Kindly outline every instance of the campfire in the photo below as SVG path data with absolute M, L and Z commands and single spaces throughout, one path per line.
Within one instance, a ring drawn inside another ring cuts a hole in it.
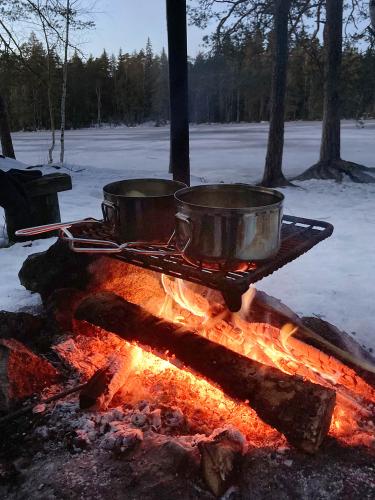
M 131 394 L 133 383 L 136 392 L 139 387 L 151 387 L 153 381 L 164 385 L 163 397 L 171 402 L 183 403 L 185 411 L 192 416 L 199 408 L 200 418 L 208 428 L 213 429 L 220 424 L 231 423 L 240 429 L 250 441 L 262 446 L 283 438 L 257 416 L 251 401 L 233 398 L 237 390 L 230 387 L 224 390 L 214 381 L 221 380 L 220 375 L 203 376 L 211 370 L 202 365 L 200 374 L 193 360 L 199 355 L 199 349 L 215 350 L 217 346 L 225 347 L 224 363 L 228 358 L 228 365 L 220 365 L 221 359 L 217 359 L 215 371 L 230 370 L 231 353 L 241 355 L 233 358 L 237 363 L 244 362 L 244 367 L 264 378 L 264 385 L 272 387 L 274 372 L 279 385 L 298 384 L 303 388 L 318 387 L 323 390 L 316 417 L 322 426 L 323 435 L 312 439 L 311 443 L 296 442 L 304 451 L 316 451 L 325 435 L 325 425 L 329 426 L 329 434 L 348 444 L 372 444 L 374 437 L 373 419 L 374 388 L 351 367 L 350 355 L 305 327 L 294 324 L 291 311 L 276 313 L 266 296 L 251 288 L 243 298 L 243 305 L 238 313 L 229 312 L 219 292 L 178 279 L 153 273 L 105 258 L 96 262 L 90 291 L 113 292 L 116 296 L 104 293 L 90 296 L 79 306 L 76 316 L 87 321 L 77 321 L 77 327 L 81 335 L 101 336 L 111 330 L 127 340 L 115 339 L 132 360 L 133 367 L 125 386 Z M 285 417 L 285 426 L 306 422 L 310 416 L 301 414 L 296 406 Z M 278 394 L 265 394 L 265 398 L 286 396 L 289 406 L 294 400 L 281 389 Z M 184 341 L 192 350 L 185 355 L 179 345 L 173 345 L 174 339 L 177 343 Z M 158 350 L 170 341 L 162 338 L 172 330 L 170 349 Z M 196 335 L 208 340 L 208 345 L 200 343 Z M 260 382 L 256 389 L 267 391 Z M 121 323 L 121 313 L 126 315 L 125 323 Z M 176 352 L 181 352 L 184 359 L 178 359 Z M 310 410 L 314 411 L 314 403 L 310 402 Z M 141 345 L 146 338 L 148 345 Z M 249 360 L 248 368 L 245 360 Z
M 198 463 L 206 485 L 216 495 L 222 495 L 231 483 L 241 457 L 251 456 L 258 450 L 289 450 L 318 455 L 330 439 L 344 447 L 373 449 L 375 433 L 375 377 L 371 360 L 362 349 L 345 334 L 317 319 L 303 320 L 277 300 L 251 287 L 242 297 L 242 306 L 237 312 L 230 311 L 220 291 L 177 277 L 146 269 L 113 258 L 73 254 L 64 242 L 58 242 L 45 253 L 27 259 L 20 273 L 21 281 L 29 288 L 41 293 L 45 305 L 53 350 L 69 375 L 69 383 L 61 390 L 61 383 L 45 389 L 39 403 L 32 408 L 35 414 L 45 414 L 45 423 L 35 429 L 38 439 L 66 442 L 70 451 L 98 449 L 118 457 L 129 456 L 161 438 L 182 447 L 190 457 L 184 471 L 195 471 Z M 49 402 L 58 400 L 49 413 Z

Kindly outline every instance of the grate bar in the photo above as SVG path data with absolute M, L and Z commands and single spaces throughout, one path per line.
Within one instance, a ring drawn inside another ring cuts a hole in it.
M 124 252 L 120 254 L 110 254 L 110 257 L 138 266 L 183 279 L 221 291 L 228 305 L 231 310 L 238 310 L 241 304 L 241 297 L 248 289 L 250 285 L 259 281 L 305 253 L 317 244 L 333 234 L 333 226 L 328 222 L 302 218 L 289 215 L 284 215 L 281 228 L 281 246 L 277 255 L 273 258 L 256 264 L 256 268 L 245 271 L 218 271 L 197 267 L 188 263 L 180 256 L 167 256 L 135 255 L 130 252 Z M 99 225 L 96 235 L 89 234 L 91 238 L 99 238 L 108 239 L 108 229 L 104 223 Z M 72 226 L 71 230 L 75 232 L 74 237 L 88 237 L 84 232 L 84 226 Z M 151 245 L 144 248 L 148 251 L 157 248 Z

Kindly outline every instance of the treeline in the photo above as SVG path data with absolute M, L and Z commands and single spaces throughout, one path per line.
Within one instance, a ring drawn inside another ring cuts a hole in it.
M 158 124 L 166 123 L 169 117 L 168 64 L 167 56 L 164 51 L 159 55 L 153 52 L 151 42 L 147 41 L 145 49 L 130 54 L 121 51 L 117 56 L 104 53 L 99 57 L 83 60 L 77 52 L 71 58 L 68 65 L 68 81 L 66 121 L 67 129 L 98 125 L 104 123 L 135 125 L 151 120 Z M 208 122 L 259 121 L 268 120 L 271 73 L 271 46 L 261 32 L 254 32 L 239 44 L 228 42 L 223 46 L 199 55 L 189 62 L 190 94 L 190 120 L 197 123 Z M 49 129 L 50 121 L 46 81 L 49 70 L 55 123 L 59 127 L 62 65 L 57 55 L 48 58 L 41 44 L 33 34 L 24 48 L 22 60 L 12 53 L 2 52 L 0 56 L 0 78 L 1 92 L 7 101 L 12 130 L 28 130 Z M 307 34 L 303 34 L 290 47 L 286 112 L 286 120 L 313 120 L 322 118 L 323 100 L 323 50 L 318 40 L 311 41 Z M 342 118 L 357 118 L 362 115 L 375 116 L 375 51 L 371 48 L 362 53 L 354 46 L 348 44 L 344 47 L 341 84 L 342 108 Z

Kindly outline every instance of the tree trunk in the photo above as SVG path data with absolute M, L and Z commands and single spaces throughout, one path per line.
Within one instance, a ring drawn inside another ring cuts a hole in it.
M 371 23 L 372 29 L 374 32 L 375 34 L 375 0 L 370 0 L 369 5 L 369 10 Z
M 50 118 L 51 136 L 51 145 L 49 149 L 48 150 L 48 163 L 53 163 L 53 153 L 55 146 L 55 137 L 56 133 L 55 126 L 54 113 L 53 106 L 50 83 L 48 85 L 48 101 Z
M 341 70 L 342 48 L 342 31 L 343 9 L 343 0 L 326 0 L 326 21 L 324 31 L 324 98 L 323 121 L 322 135 L 320 155 L 320 161 L 330 163 L 340 159 L 340 103 L 339 94 Z
M 358 183 L 375 183 L 375 168 L 370 168 L 350 161 L 342 160 L 340 154 L 340 91 L 342 47 L 343 0 L 326 0 L 326 21 L 324 31 L 324 101 L 322 135 L 320 154 L 320 160 L 294 179 L 298 180 L 321 179 L 333 179 L 340 183 L 346 176 Z
M 317 450 L 328 432 L 335 403 L 335 391 L 295 376 L 288 375 L 276 369 L 245 357 L 177 325 L 170 323 L 148 313 L 139 306 L 130 303 L 110 292 L 92 294 L 80 303 L 75 313 L 76 319 L 85 321 L 118 335 L 129 342 L 136 342 L 144 348 L 162 357 L 166 355 L 220 387 L 228 396 L 241 401 L 248 401 L 250 406 L 255 410 L 261 419 L 285 435 L 291 444 L 307 452 L 313 453 Z
M 271 89 L 270 116 L 270 121 L 265 169 L 262 184 L 266 186 L 279 186 L 289 184 L 282 172 L 282 164 L 284 141 L 284 126 L 285 100 L 287 76 L 288 54 L 288 17 L 291 5 L 291 0 L 276 0 L 274 10 L 273 58 L 273 63 Z
M 98 127 L 101 127 L 101 89 L 99 85 L 96 86 L 97 105 L 97 123 Z
M 15 159 L 15 155 L 12 141 L 7 110 L 5 102 L 2 96 L 0 94 L 0 135 L 2 150 L 2 154 L 7 157 Z
M 53 103 L 52 94 L 52 85 L 51 64 L 52 54 L 51 50 L 47 31 L 44 18 L 38 9 L 39 20 L 40 18 L 41 23 L 47 50 L 47 93 L 49 114 L 50 118 L 51 138 L 51 145 L 48 150 L 48 162 L 49 164 L 53 163 L 53 153 L 55 146 L 55 124 Z
M 67 84 L 68 62 L 69 31 L 70 23 L 70 0 L 67 0 L 66 5 L 66 29 L 65 40 L 64 53 L 63 76 L 62 92 L 61 101 L 61 135 L 60 142 L 61 146 L 60 153 L 60 163 L 63 163 L 64 159 L 65 145 L 65 135 L 66 113 L 66 102 Z
M 241 90 L 237 89 L 236 94 L 236 122 L 239 123 L 240 121 L 240 91 Z
M 167 16 L 169 63 L 170 110 L 170 170 L 173 174 L 173 179 L 183 182 L 188 185 L 190 184 L 189 136 L 188 105 L 188 72 L 187 49 L 186 14 L 186 0 L 166 0 Z

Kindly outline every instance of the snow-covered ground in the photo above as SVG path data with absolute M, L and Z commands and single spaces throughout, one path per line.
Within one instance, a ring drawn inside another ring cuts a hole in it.
M 297 312 L 306 315 L 317 315 L 350 332 L 356 332 L 357 338 L 368 347 L 375 348 L 374 298 L 375 294 L 375 185 L 359 185 L 349 181 L 339 184 L 329 181 L 310 181 L 299 184 L 299 189 L 288 188 L 283 190 L 286 198 L 285 213 L 329 221 L 336 227 L 333 236 L 291 264 L 258 283 L 257 287 L 279 298 Z M 169 151 L 168 128 L 143 127 L 134 128 L 124 127 L 67 131 L 66 158 L 68 167 L 73 179 L 74 190 L 60 194 L 60 204 L 63 221 L 89 216 L 99 217 L 103 185 L 114 180 L 131 177 L 167 177 Z M 267 124 L 238 124 L 232 125 L 203 125 L 191 127 L 191 167 L 193 184 L 211 182 L 254 182 L 260 179 L 264 162 L 267 134 Z M 19 244 L 0 250 L 0 309 L 12 310 L 36 308 L 40 299 L 19 286 L 17 274 L 26 255 L 47 248 L 54 240 L 50 239 L 33 242 L 32 247 Z M 299 122 L 286 124 L 286 135 L 284 169 L 287 176 L 294 176 L 315 162 L 318 158 L 320 135 L 320 122 Z M 375 166 L 375 122 L 367 122 L 364 129 L 356 129 L 355 122 L 343 122 L 342 135 L 342 157 L 370 166 Z M 41 164 L 46 161 L 49 136 L 48 132 L 26 133 L 20 132 L 13 135 L 15 150 L 19 161 L 29 165 Z M 0 160 L 0 168 L 23 167 L 8 160 Z M 42 167 L 45 172 L 51 171 L 50 167 Z

